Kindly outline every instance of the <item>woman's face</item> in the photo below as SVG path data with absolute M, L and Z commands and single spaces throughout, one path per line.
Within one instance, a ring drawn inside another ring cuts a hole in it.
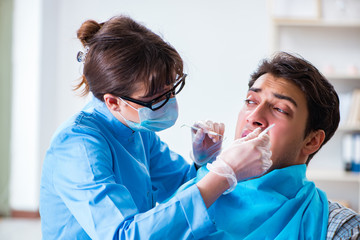
M 137 109 L 143 108 L 144 106 L 135 103 L 130 101 L 124 100 L 120 100 L 119 98 L 119 106 L 120 112 L 123 116 L 125 118 L 130 121 L 139 123 L 140 121 L 138 113 Z M 128 97 L 144 102 L 149 102 L 165 93 L 171 89 L 171 87 L 169 86 L 164 87 L 163 91 L 161 91 L 158 93 L 152 96 L 145 97 L 146 93 L 146 87 L 142 86 L 130 96 Z M 120 118 L 117 117 L 118 120 L 124 123 L 125 123 L 124 119 L 120 116 Z M 164 95 L 164 98 L 158 100 L 160 101 L 166 98 Z

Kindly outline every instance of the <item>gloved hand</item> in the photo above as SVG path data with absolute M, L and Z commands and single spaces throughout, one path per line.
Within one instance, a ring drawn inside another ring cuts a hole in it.
M 214 123 L 211 121 L 202 122 L 204 121 L 198 121 L 192 126 L 200 130 L 192 130 L 192 141 L 193 145 L 192 158 L 195 163 L 199 166 L 201 166 L 216 159 L 221 150 L 221 149 L 225 127 L 223 123 Z M 208 132 L 210 131 L 215 132 L 223 136 L 215 135 Z
M 262 129 L 258 128 L 243 138 L 235 141 L 226 149 L 222 151 L 218 158 L 213 164 L 215 167 L 220 166 L 219 170 L 220 172 L 227 168 L 222 168 L 220 164 L 216 163 L 218 160 L 224 162 L 230 167 L 235 174 L 237 182 L 259 176 L 263 174 L 271 167 L 272 163 L 270 158 L 272 154 L 270 150 L 271 145 L 270 143 L 270 139 L 268 134 L 260 134 L 261 130 Z

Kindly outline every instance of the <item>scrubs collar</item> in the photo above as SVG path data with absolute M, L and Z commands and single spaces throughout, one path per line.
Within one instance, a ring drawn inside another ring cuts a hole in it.
M 106 106 L 106 104 L 95 97 L 93 96 L 91 100 L 88 105 L 88 108 L 92 109 L 97 113 L 102 116 L 109 125 L 110 123 L 110 125 L 112 129 L 116 134 L 117 135 L 124 137 L 129 137 L 133 135 L 134 131 L 129 128 L 117 119 L 109 110 Z

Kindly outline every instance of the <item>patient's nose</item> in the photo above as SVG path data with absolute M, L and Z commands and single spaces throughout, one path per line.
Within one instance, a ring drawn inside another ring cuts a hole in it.
M 265 107 L 261 105 L 260 105 L 253 110 L 247 117 L 247 122 L 252 126 L 256 128 L 257 127 L 262 127 L 266 126 L 266 121 L 267 123 L 266 116 Z

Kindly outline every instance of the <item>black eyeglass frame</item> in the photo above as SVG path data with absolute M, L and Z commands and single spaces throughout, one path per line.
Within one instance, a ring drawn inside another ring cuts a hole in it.
M 185 85 L 185 79 L 187 75 L 188 74 L 184 74 L 174 85 L 173 88 L 161 95 L 148 102 L 141 101 L 139 100 L 124 96 L 120 98 L 137 104 L 145 107 L 149 108 L 154 111 L 159 109 L 165 105 L 169 100 L 171 96 L 175 96 L 177 94 L 182 90 Z M 165 101 L 160 105 L 154 108 L 153 109 L 153 104 L 158 102 L 158 101 L 164 97 L 165 96 L 166 97 Z M 182 84 L 177 92 L 175 92 L 176 87 L 177 87 L 181 84 Z

